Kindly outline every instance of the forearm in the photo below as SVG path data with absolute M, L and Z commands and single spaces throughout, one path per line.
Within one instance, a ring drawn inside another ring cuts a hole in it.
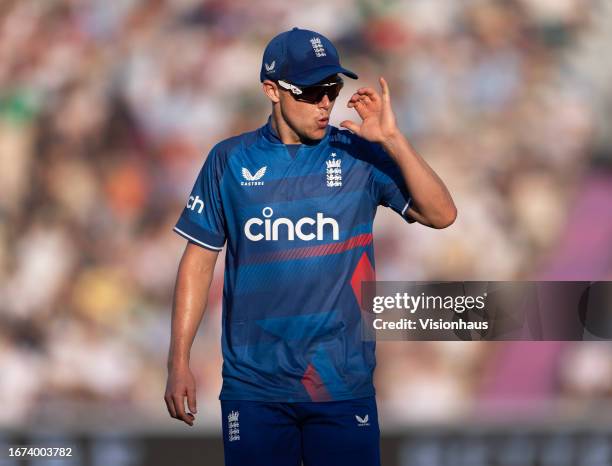
M 191 348 L 207 303 L 209 289 L 212 281 L 215 263 L 212 259 L 202 260 L 201 251 L 194 250 L 190 252 L 189 248 L 199 248 L 194 245 L 189 245 L 186 250 L 180 262 L 175 288 L 173 305 L 171 331 L 171 339 L 168 360 L 168 367 L 188 366 Z M 216 253 L 210 253 L 215 255 L 216 260 Z
M 396 162 L 400 168 L 407 188 L 411 194 L 413 202 L 413 208 L 421 214 L 433 228 L 443 228 L 452 224 L 456 216 L 456 209 L 450 194 L 442 180 L 419 154 L 413 149 L 408 141 L 398 130 L 391 136 L 385 139 L 382 143 L 383 148 Z

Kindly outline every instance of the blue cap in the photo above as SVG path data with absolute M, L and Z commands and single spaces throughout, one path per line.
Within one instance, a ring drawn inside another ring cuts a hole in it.
M 294 27 L 292 30 L 281 33 L 271 40 L 264 51 L 260 75 L 260 82 L 266 79 L 275 80 L 284 80 L 296 85 L 306 86 L 315 84 L 334 74 L 341 73 L 353 79 L 359 78 L 355 73 L 340 66 L 338 53 L 331 41 L 319 33 Z

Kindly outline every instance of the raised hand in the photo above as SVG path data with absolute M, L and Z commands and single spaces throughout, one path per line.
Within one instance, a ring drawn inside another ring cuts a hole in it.
M 358 89 L 356 93 L 352 95 L 348 102 L 347 107 L 355 109 L 362 120 L 361 125 L 349 120 L 341 121 L 340 126 L 348 129 L 368 141 L 381 143 L 398 132 L 395 117 L 391 106 L 389 88 L 385 79 L 381 76 L 379 80 L 382 92 L 382 96 L 377 93 L 373 88 L 367 87 Z

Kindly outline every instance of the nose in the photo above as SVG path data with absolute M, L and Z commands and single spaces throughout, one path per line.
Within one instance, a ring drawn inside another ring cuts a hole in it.
M 325 94 L 318 104 L 319 106 L 320 107 L 326 109 L 330 107 L 331 102 L 327 94 Z

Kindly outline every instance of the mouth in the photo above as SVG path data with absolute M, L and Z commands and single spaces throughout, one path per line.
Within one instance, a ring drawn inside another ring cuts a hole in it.
M 317 120 L 318 125 L 320 129 L 325 128 L 327 125 L 329 121 L 329 117 L 325 117 Z

